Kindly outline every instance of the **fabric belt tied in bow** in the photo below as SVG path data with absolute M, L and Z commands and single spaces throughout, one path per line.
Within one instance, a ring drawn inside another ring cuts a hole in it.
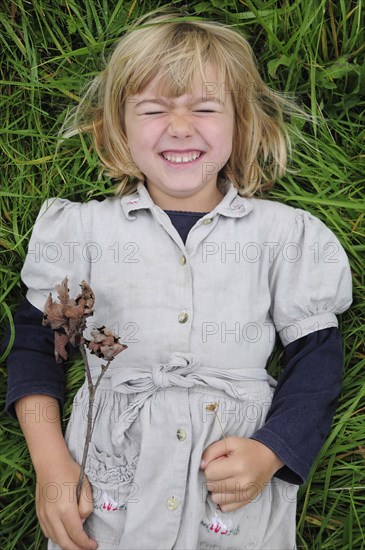
M 146 400 L 158 390 L 175 386 L 185 388 L 189 388 L 195 385 L 206 385 L 224 391 L 229 395 L 236 398 L 242 398 L 247 392 L 247 381 L 267 381 L 268 377 L 265 369 L 259 368 L 223 369 L 202 367 L 200 361 L 192 353 L 173 352 L 167 363 L 153 365 L 152 370 L 146 371 L 145 369 L 130 367 L 123 367 L 114 372 L 109 371 L 101 381 L 100 388 L 106 388 L 127 394 L 138 394 L 136 398 L 129 402 L 119 422 L 119 427 L 113 435 L 114 443 L 119 444 L 123 438 L 124 431 L 128 428 L 137 417 Z
M 200 366 L 200 361 L 195 358 L 192 354 L 187 354 L 183 355 L 178 353 L 174 353 L 167 364 L 154 364 L 152 371 L 152 381 L 157 388 L 167 388 L 173 386 L 178 386 L 187 388 L 192 387 L 195 383 L 194 379 L 188 377 L 189 375 L 197 371 Z

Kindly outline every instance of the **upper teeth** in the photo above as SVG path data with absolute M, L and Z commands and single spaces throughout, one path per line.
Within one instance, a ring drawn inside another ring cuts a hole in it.
M 162 153 L 163 157 L 169 161 L 171 162 L 178 163 L 183 163 L 190 162 L 198 158 L 201 154 L 201 152 L 196 152 L 192 153 L 188 153 L 182 156 L 176 155 L 172 153 Z

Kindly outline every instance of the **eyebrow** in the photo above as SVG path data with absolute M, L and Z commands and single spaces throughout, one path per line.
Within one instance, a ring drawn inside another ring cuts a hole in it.
M 169 103 L 168 102 L 162 99 L 153 98 L 149 98 L 140 101 L 136 99 L 135 108 L 136 108 L 146 103 L 149 103 L 161 105 L 166 105 Z M 222 101 L 218 98 L 213 97 L 213 98 L 202 97 L 202 98 L 195 99 L 191 104 L 191 105 L 195 105 L 200 103 L 211 102 L 216 103 L 220 105 L 224 105 L 224 102 Z
M 135 107 L 140 106 L 146 103 L 150 103 L 162 105 L 164 105 L 167 103 L 163 100 L 162 100 L 150 98 L 149 99 L 139 100 L 135 100 L 136 102 Z

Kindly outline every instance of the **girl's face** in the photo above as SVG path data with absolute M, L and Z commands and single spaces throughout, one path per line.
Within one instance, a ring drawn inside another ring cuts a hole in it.
M 148 190 L 155 203 L 163 209 L 206 211 L 213 209 L 223 198 L 216 185 L 218 173 L 226 163 L 231 155 L 234 123 L 234 109 L 230 93 L 225 93 L 225 84 L 219 82 L 213 69 L 209 66 L 206 71 L 207 81 L 197 78 L 192 93 L 172 98 L 168 98 L 157 94 L 156 90 L 159 77 L 154 78 L 141 93 L 128 97 L 125 108 L 125 125 L 130 153 L 136 165 L 145 176 Z

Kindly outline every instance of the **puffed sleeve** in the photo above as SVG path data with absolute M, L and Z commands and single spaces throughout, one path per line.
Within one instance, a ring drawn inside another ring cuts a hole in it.
M 320 220 L 308 212 L 300 209 L 293 209 L 294 217 L 270 267 L 269 280 L 271 299 L 271 306 L 270 311 L 277 331 L 284 346 L 310 333 L 326 328 L 339 326 L 336 315 L 342 313 L 350 306 L 352 299 L 351 273 L 347 256 L 338 239 Z
M 67 275 L 71 298 L 75 297 L 80 291 L 80 282 L 84 279 L 88 281 L 90 264 L 86 242 L 85 205 L 64 199 L 56 199 L 52 198 L 44 202 L 35 223 L 28 247 L 28 252 L 21 273 L 21 278 L 28 288 L 27 295 L 28 301 L 42 312 L 50 291 L 56 299 L 55 285 L 60 283 Z

